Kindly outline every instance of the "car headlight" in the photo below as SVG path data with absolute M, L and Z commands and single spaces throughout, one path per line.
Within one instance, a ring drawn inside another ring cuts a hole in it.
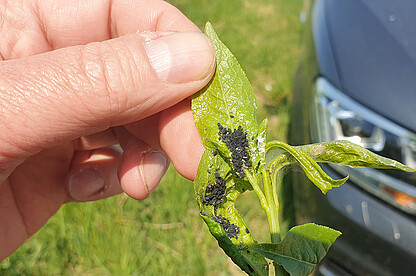
M 313 142 L 321 142 L 335 140 L 347 140 L 357 144 L 380 155 L 397 160 L 411 167 L 416 169 L 416 135 L 355 101 L 332 85 L 329 81 L 318 77 L 313 95 L 311 121 L 311 131 Z M 409 213 L 416 214 L 416 173 L 407 173 L 391 170 L 379 170 L 364 168 L 354 168 L 346 166 L 331 165 L 334 169 L 343 174 L 348 174 L 353 182 L 375 195 Z

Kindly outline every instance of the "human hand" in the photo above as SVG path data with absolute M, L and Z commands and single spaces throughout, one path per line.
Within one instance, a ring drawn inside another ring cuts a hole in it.
M 191 180 L 195 176 L 198 163 L 204 149 L 195 126 L 189 104 L 189 96 L 204 87 L 212 76 L 215 65 L 215 54 L 211 42 L 182 14 L 175 8 L 163 1 L 149 0 L 80 1 L 70 0 L 38 1 L 0 0 L 0 139 L 0 260 L 4 259 L 20 246 L 25 240 L 42 227 L 53 214 L 66 202 L 96 200 L 116 194 L 123 190 L 133 198 L 144 199 L 155 189 L 171 160 L 178 172 Z M 111 146 L 119 143 L 124 151 Z

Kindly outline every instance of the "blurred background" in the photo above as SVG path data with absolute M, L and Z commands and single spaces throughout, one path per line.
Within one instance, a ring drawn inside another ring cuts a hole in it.
M 20 249 L 7 259 L 0 263 L 0 275 L 241 275 L 240 271 L 223 253 L 199 216 L 191 182 L 181 177 L 171 167 L 156 191 L 146 201 L 135 201 L 123 195 L 93 203 L 67 204 L 50 220 L 46 226 L 23 245 Z M 202 29 L 206 21 L 210 21 L 223 41 L 231 50 L 239 61 L 251 82 L 257 97 L 259 108 L 259 122 L 265 117 L 269 118 L 268 140 L 275 139 L 286 141 L 286 137 L 291 101 L 291 83 L 299 53 L 298 43 L 300 26 L 299 15 L 303 0 L 176 0 L 171 2 Z M 265 242 L 268 238 L 268 222 L 254 193 L 246 193 L 237 200 L 237 208 L 258 240 Z

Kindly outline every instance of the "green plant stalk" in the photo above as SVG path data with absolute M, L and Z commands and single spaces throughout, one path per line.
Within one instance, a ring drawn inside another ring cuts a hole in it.
M 269 166 L 269 175 L 271 176 L 272 188 L 273 195 L 275 202 L 279 203 L 278 196 L 278 187 L 282 181 L 283 171 L 284 168 L 291 163 L 288 159 L 290 158 L 284 153 L 282 153 L 271 162 Z M 267 155 L 267 151 L 266 149 L 266 153 Z
M 279 214 L 279 203 L 277 195 L 277 189 L 272 183 L 268 170 L 264 167 L 261 173 L 262 173 L 263 191 L 260 189 L 259 182 L 255 174 L 254 175 L 247 171 L 246 172 L 247 177 L 258 197 L 260 201 L 262 207 L 266 213 L 269 224 L 270 234 L 270 238 L 272 243 L 279 243 L 280 239 Z M 275 262 L 273 262 L 274 270 L 276 276 L 284 276 L 288 275 L 282 266 L 279 265 Z
M 260 201 L 260 203 L 262 207 L 266 213 L 268 218 L 269 218 L 270 214 L 269 213 L 269 206 L 267 200 L 260 187 L 258 183 L 259 181 L 256 175 L 257 174 L 252 174 L 251 172 L 246 169 L 244 171 L 248 179 L 254 190 Z
M 271 240 L 272 243 L 277 243 L 281 242 L 280 230 L 279 219 L 278 210 L 279 212 L 279 203 L 277 193 L 277 189 L 275 189 L 275 185 L 272 184 L 271 178 L 269 172 L 266 168 L 263 168 L 262 173 L 263 187 L 268 206 L 269 212 L 268 216 L 270 232 Z M 275 274 L 277 276 L 284 276 L 288 275 L 282 266 L 281 266 L 275 262 L 273 262 Z M 281 181 L 281 178 L 278 179 Z
M 264 210 L 268 218 L 271 240 L 272 243 L 277 243 L 281 242 L 279 233 L 280 229 L 279 227 L 278 210 L 278 204 L 277 189 L 272 188 L 272 184 L 269 172 L 264 167 L 262 171 L 263 193 L 259 185 L 258 180 L 255 174 L 251 174 L 248 170 L 245 170 L 247 177 L 258 197 L 260 201 L 261 205 Z M 282 266 L 278 265 L 276 262 L 273 262 L 275 274 L 277 276 L 284 276 L 288 275 Z
M 278 243 L 281 241 L 279 232 L 280 232 L 278 212 L 279 205 L 278 201 L 277 190 L 276 185 L 272 185 L 271 177 L 267 169 L 263 166 L 262 173 L 262 178 L 264 194 L 259 185 L 259 182 L 256 176 L 247 171 L 246 172 L 247 177 L 258 197 L 260 201 L 262 207 L 266 213 L 268 219 L 270 232 L 271 242 L 274 243 Z M 277 276 L 284 276 L 288 275 L 282 266 L 279 265 L 275 262 L 273 262 L 275 274 Z
M 274 195 L 271 182 L 270 175 L 266 169 L 267 168 L 263 168 L 262 172 L 263 190 L 264 188 L 265 197 L 267 202 L 269 213 L 269 226 L 270 230 L 271 240 L 272 243 L 276 243 L 280 242 L 279 230 L 278 211 L 279 206 L 278 205 L 278 201 L 276 201 L 277 196 L 276 198 Z

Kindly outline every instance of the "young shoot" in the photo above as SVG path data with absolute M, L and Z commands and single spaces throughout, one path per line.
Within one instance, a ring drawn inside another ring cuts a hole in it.
M 229 50 L 219 39 L 211 25 L 207 23 L 205 32 L 212 40 L 216 48 L 217 64 L 216 73 L 208 86 L 193 97 L 192 108 L 195 122 L 206 150 L 201 159 L 194 184 L 194 188 L 201 216 L 225 253 L 247 274 L 268 276 L 271 269 L 277 275 L 309 275 L 326 254 L 341 232 L 327 227 L 311 223 L 293 227 L 286 233 L 281 232 L 279 222 L 279 197 L 278 190 L 285 167 L 294 163 L 298 163 L 310 180 L 324 194 L 333 188 L 341 185 L 347 181 L 348 177 L 337 180 L 333 179 L 324 172 L 317 162 L 327 162 L 351 166 L 369 167 L 383 169 L 397 169 L 410 172 L 412 169 L 395 161 L 379 156 L 361 147 L 346 141 L 338 141 L 295 147 L 279 141 L 266 142 L 267 119 L 258 126 L 257 119 L 257 107 L 256 98 L 247 77 L 236 59 Z M 240 194 L 250 190 L 255 192 L 267 216 L 270 232 L 270 243 L 258 243 L 235 208 L 235 200 Z M 273 266 L 269 266 L 269 260 L 273 261 Z

